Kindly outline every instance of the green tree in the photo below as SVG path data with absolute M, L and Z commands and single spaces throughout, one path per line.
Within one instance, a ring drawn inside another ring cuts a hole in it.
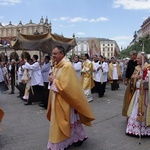
M 122 58 L 129 57 L 129 55 L 130 51 L 135 50 L 138 52 L 144 50 L 144 51 L 146 54 L 150 54 L 150 35 L 149 34 L 144 37 L 139 38 L 139 39 L 138 43 L 136 40 L 131 46 L 129 46 L 125 49 L 120 52 L 120 57 Z

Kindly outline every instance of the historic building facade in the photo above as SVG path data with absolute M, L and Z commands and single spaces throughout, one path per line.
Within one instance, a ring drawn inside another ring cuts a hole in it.
M 135 31 L 133 38 L 133 40 L 131 41 L 129 46 L 135 45 L 135 42 L 139 42 L 140 38 L 143 37 L 147 37 L 145 36 L 150 35 L 150 17 L 148 17 L 142 24 L 140 29 L 137 31 Z
M 143 23 L 141 26 L 142 33 L 142 37 L 145 37 L 146 35 L 150 35 L 150 17 L 148 17 Z
M 2 23 L 0 23 L 0 57 L 3 58 L 4 61 L 6 55 L 7 56 L 9 60 L 16 58 L 14 59 L 19 59 L 21 55 L 22 51 L 23 50 L 18 51 L 14 51 L 11 47 L 13 42 L 14 42 L 18 35 L 18 32 L 29 35 L 40 34 L 42 34 L 53 31 L 52 30 L 52 26 L 49 22 L 47 17 L 46 17 L 45 21 L 42 16 L 38 24 L 32 22 L 32 20 L 28 21 L 30 22 L 26 24 L 24 24 L 20 21 L 16 26 L 11 23 L 13 22 L 9 22 L 9 24 L 5 26 L 2 25 Z M 108 39 L 102 38 L 81 38 L 75 37 L 77 45 L 73 50 L 68 53 L 68 56 L 73 55 L 73 54 L 80 55 L 83 53 L 88 53 L 91 55 L 95 54 L 100 55 L 102 55 L 107 58 L 111 58 L 113 56 L 117 56 L 117 55 L 120 50 L 116 42 L 116 41 Z M 31 57 L 34 54 L 40 55 L 38 51 L 33 51 L 28 53 L 32 54 L 31 55 Z M 43 56 L 45 55 L 43 54 L 42 54 Z
M 21 55 L 22 51 L 14 51 L 11 47 L 13 42 L 14 42 L 18 35 L 18 31 L 19 32 L 23 34 L 31 35 L 38 34 L 43 34 L 49 32 L 51 32 L 51 23 L 48 22 L 48 18 L 46 17 L 45 21 L 42 16 L 38 24 L 33 23 L 31 19 L 28 24 L 22 24 L 21 20 L 17 26 L 13 25 L 12 22 L 9 22 L 9 24 L 5 26 L 2 25 L 2 23 L 0 23 L 0 54 L 0 58 L 1 56 L 3 60 L 7 54 L 8 58 L 9 59 L 19 59 L 19 58 Z M 40 55 L 38 51 L 33 51 L 29 53 L 32 54 L 30 55 L 36 54 Z
M 68 53 L 69 56 L 73 55 L 73 54 L 81 56 L 82 53 L 88 53 L 90 56 L 90 52 L 92 48 L 90 47 L 92 47 L 91 42 L 95 42 L 95 46 L 99 52 L 95 53 L 92 54 L 101 55 L 109 59 L 113 56 L 117 56 L 120 50 L 118 44 L 117 45 L 116 41 L 104 38 L 76 38 L 76 41 L 77 45 L 73 50 Z

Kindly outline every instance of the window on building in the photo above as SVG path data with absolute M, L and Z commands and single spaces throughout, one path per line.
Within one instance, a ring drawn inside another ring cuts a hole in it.
M 85 45 L 81 44 L 81 50 L 84 50 L 84 46 Z

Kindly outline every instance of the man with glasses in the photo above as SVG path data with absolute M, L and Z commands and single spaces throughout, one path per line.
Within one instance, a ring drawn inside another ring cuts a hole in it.
M 61 46 L 55 46 L 52 52 L 52 57 L 53 61 L 55 64 L 51 74 L 50 73 L 49 80 L 51 84 L 49 99 L 47 111 L 47 119 L 51 122 L 50 125 L 49 141 L 48 142 L 47 148 L 52 150 L 53 149 L 65 149 L 69 146 L 71 145 L 78 146 L 82 145 L 83 141 L 87 139 L 87 135 L 83 128 L 82 123 L 88 126 L 91 126 L 91 121 L 94 120 L 94 116 L 85 96 L 83 89 L 74 69 L 71 63 L 67 59 L 65 55 L 66 54 L 65 49 Z

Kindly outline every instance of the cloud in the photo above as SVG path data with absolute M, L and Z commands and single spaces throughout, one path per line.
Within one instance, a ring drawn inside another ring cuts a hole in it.
M 125 47 L 123 48 L 127 47 L 132 40 L 133 38 L 133 36 L 117 36 L 109 38 L 116 41 L 119 47 Z
M 127 47 L 129 44 L 129 42 L 125 41 L 116 41 L 119 47 L 119 48 L 123 48 L 123 49 Z
M 145 17 L 141 18 L 145 21 L 149 16 Z
M 88 21 L 88 19 L 87 18 L 77 17 L 73 17 L 75 18 L 71 18 L 69 21 L 74 23 L 77 22 L 81 22 Z
M 63 28 L 67 26 L 65 26 L 60 24 L 60 25 L 58 26 Z
M 59 19 L 58 18 L 54 18 L 53 21 L 58 21 Z
M 108 21 L 110 19 L 103 17 L 99 17 L 101 18 L 94 19 L 90 19 L 89 22 L 97 22 L 104 21 Z
M 60 17 L 60 20 L 64 21 L 69 19 L 69 17 Z
M 133 38 L 133 36 L 118 36 L 110 38 L 113 40 L 119 40 L 117 41 L 122 40 L 132 40 Z
M 52 20 L 57 21 L 64 21 L 69 20 L 69 17 L 61 17 L 59 18 L 55 18 Z
M 59 24 L 59 27 L 63 28 L 74 27 L 76 25 L 72 24 L 68 25 Z
M 90 23 L 95 22 L 108 21 L 109 19 L 105 17 L 100 17 L 95 19 L 93 18 L 90 19 L 81 17 L 76 17 L 72 18 L 68 17 L 61 17 L 59 18 L 55 18 L 52 20 L 57 21 L 68 21 L 73 23 L 80 22 L 92 22 Z
M 83 32 L 78 32 L 77 31 L 76 35 L 82 36 L 86 34 Z
M 94 19 L 93 18 L 91 19 L 84 18 L 80 17 L 77 17 L 73 18 L 68 21 L 76 23 L 74 22 L 97 22 L 104 21 L 108 21 L 109 19 L 105 17 L 101 17 Z
M 0 0 L 0 6 L 14 5 L 18 3 L 21 3 L 23 1 L 21 0 Z
M 114 0 L 113 2 L 113 6 L 114 8 L 118 8 L 123 7 L 124 9 L 133 10 L 146 10 L 144 9 L 149 10 L 150 8 L 150 0 Z
M 3 19 L 4 17 L 5 16 L 0 16 L 0 19 Z

